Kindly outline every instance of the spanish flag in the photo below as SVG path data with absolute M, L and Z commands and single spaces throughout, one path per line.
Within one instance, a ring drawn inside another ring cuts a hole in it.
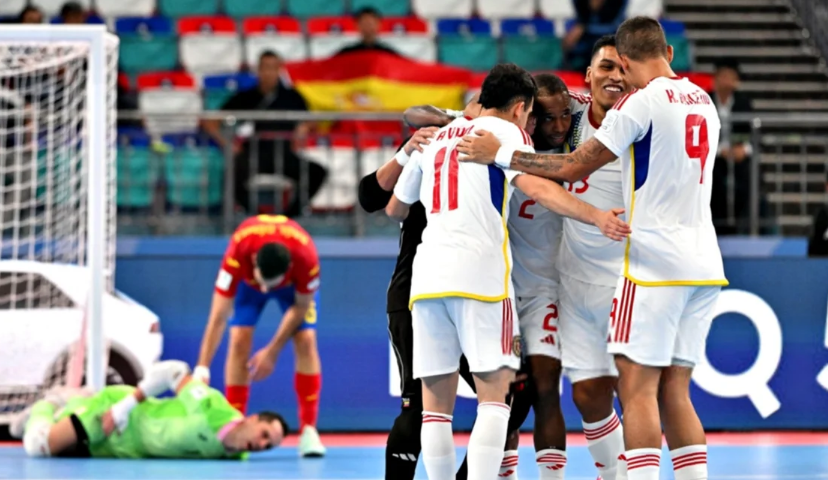
M 311 110 L 324 111 L 402 111 L 413 105 L 431 104 L 438 107 L 462 110 L 464 106 L 464 96 L 472 80 L 472 74 L 464 69 L 434 64 L 422 63 L 389 53 L 365 51 L 340 55 L 323 60 L 287 64 L 288 73 L 294 86 L 303 96 Z

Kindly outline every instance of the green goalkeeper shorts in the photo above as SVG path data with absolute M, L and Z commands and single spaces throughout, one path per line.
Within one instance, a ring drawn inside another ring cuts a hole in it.
M 130 452 L 129 442 L 119 441 L 117 447 L 108 439 L 103 430 L 101 418 L 115 403 L 134 393 L 136 387 L 119 385 L 106 387 L 98 393 L 90 397 L 78 397 L 70 399 L 65 406 L 59 413 L 56 420 L 60 421 L 64 418 L 74 416 L 77 421 L 72 421 L 75 425 L 79 423 L 85 432 L 77 432 L 78 440 L 86 440 L 89 452 L 92 457 L 134 457 L 141 456 L 136 452 Z

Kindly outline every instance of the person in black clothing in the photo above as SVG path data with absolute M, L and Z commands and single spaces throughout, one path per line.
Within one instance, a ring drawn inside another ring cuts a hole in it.
M 828 257 L 828 202 L 826 202 L 814 217 L 813 229 L 808 246 L 808 257 Z M 826 178 L 826 194 L 828 194 L 828 178 Z
M 376 9 L 369 7 L 365 7 L 356 12 L 355 19 L 362 38 L 359 42 L 341 49 L 336 55 L 361 51 L 380 51 L 397 55 L 399 54 L 392 48 L 378 40 L 381 24 L 381 15 Z
M 303 188 L 302 169 L 304 163 L 307 167 L 307 198 L 311 199 L 321 187 L 327 175 L 325 168 L 315 162 L 307 161 L 296 154 L 296 145 L 309 133 L 308 123 L 289 121 L 257 121 L 238 126 L 237 135 L 248 136 L 253 133 L 292 133 L 290 143 L 287 139 L 235 142 L 233 146 L 236 157 L 234 165 L 234 191 L 236 203 L 250 213 L 251 204 L 248 183 L 254 173 L 279 173 L 293 180 L 299 189 Z M 307 111 L 306 101 L 297 91 L 284 84 L 280 77 L 284 61 L 273 51 L 265 51 L 260 55 L 258 67 L 258 86 L 236 93 L 222 106 L 222 110 L 281 111 Z M 204 130 L 223 148 L 227 140 L 221 133 L 220 121 L 204 122 Z M 301 212 L 301 194 L 296 194 L 284 213 L 288 217 L 298 216 Z M 257 152 L 258 169 L 253 173 L 252 166 L 254 148 Z M 277 172 L 276 165 L 281 158 L 281 170 Z

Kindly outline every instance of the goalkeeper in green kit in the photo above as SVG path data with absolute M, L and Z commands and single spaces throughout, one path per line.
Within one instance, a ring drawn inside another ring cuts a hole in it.
M 17 419 L 18 426 L 24 422 L 23 442 L 26 453 L 33 457 L 154 458 L 242 459 L 248 452 L 263 451 L 278 446 L 289 431 L 281 415 L 269 412 L 258 413 L 245 418 L 239 411 L 232 407 L 220 392 L 191 377 L 189 368 L 185 362 L 172 360 L 156 363 L 138 386 L 110 386 L 93 395 L 75 395 L 63 401 L 59 395 L 50 395 L 33 405 L 30 412 Z M 175 397 L 159 399 L 153 398 L 169 390 L 175 393 Z

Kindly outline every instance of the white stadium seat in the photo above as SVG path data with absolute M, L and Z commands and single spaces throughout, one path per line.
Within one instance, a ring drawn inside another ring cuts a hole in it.
M 150 17 L 155 12 L 156 6 L 156 0 L 131 0 L 127 1 L 121 0 L 95 0 L 96 9 L 99 14 L 106 18 L 117 17 Z
M 139 92 L 139 110 L 148 113 L 193 114 L 193 118 L 146 119 L 147 129 L 151 134 L 187 133 L 197 131 L 199 122 L 197 115 L 202 112 L 202 95 L 197 89 L 152 89 Z
M 234 34 L 189 34 L 181 37 L 179 44 L 180 57 L 182 65 L 189 71 L 196 74 L 203 75 L 222 73 L 230 73 L 238 71 L 242 63 L 242 46 L 239 36 Z
M 308 55 L 308 48 L 307 43 L 303 35 L 290 35 L 282 34 L 276 35 L 266 34 L 256 35 L 248 35 L 245 40 L 245 54 L 246 62 L 252 69 L 257 66 L 260 55 L 263 51 L 270 50 L 274 51 L 287 61 L 302 61 L 307 59 Z
M 643 16 L 648 16 L 654 18 L 660 18 L 663 12 L 663 0 L 629 0 L 626 11 L 626 17 Z
M 518 18 L 531 18 L 535 16 L 537 9 L 535 0 L 477 0 L 477 10 L 481 17 L 489 19 Z
M 542 16 L 550 20 L 570 19 L 576 17 L 576 14 L 574 6 L 574 0 L 539 0 L 539 8 Z
M 380 36 L 381 41 L 394 49 L 402 55 L 415 60 L 425 62 L 435 62 L 437 59 L 437 51 L 435 39 L 428 35 L 405 35 L 388 34 Z
M 331 57 L 343 48 L 359 41 L 360 39 L 359 35 L 354 33 L 344 33 L 342 34 L 327 34 L 311 35 L 309 43 L 309 57 L 315 60 L 319 60 Z
M 412 0 L 412 7 L 413 11 L 416 15 L 427 19 L 446 18 L 466 18 L 472 15 L 474 7 L 473 0 Z
M 27 3 L 27 0 L 4 0 L 0 2 L 0 16 L 16 16 L 20 14 Z
M 59 15 L 61 9 L 68 0 L 35 0 L 30 3 L 41 9 L 47 18 Z M 91 7 L 91 0 L 76 0 L 87 12 Z M 0 3 L 4 3 L 8 0 L 2 0 Z
M 396 148 L 390 147 L 375 147 L 367 148 L 361 151 L 361 164 L 358 172 L 356 167 L 357 157 L 357 150 L 350 146 L 336 146 L 332 147 L 319 145 L 307 148 L 302 150 L 302 154 L 328 169 L 328 174 L 325 182 L 315 196 L 311 203 L 312 208 L 323 210 L 338 210 L 350 208 L 356 205 L 359 179 L 368 174 L 375 171 L 395 155 Z

